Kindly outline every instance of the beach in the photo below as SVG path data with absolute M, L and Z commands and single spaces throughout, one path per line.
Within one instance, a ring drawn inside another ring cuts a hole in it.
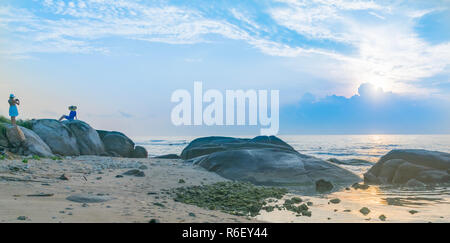
M 275 209 L 271 212 L 262 211 L 256 217 L 236 216 L 213 210 L 204 209 L 196 206 L 174 201 L 169 191 L 174 188 L 197 185 L 207 185 L 227 180 L 216 174 L 177 159 L 158 159 L 154 158 L 142 159 L 120 158 L 93 156 L 66 157 L 59 160 L 42 158 L 34 160 L 30 158 L 26 164 L 22 162 L 23 157 L 17 156 L 13 159 L 0 161 L 0 222 L 22 223 L 27 222 L 33 223 L 40 222 L 59 223 L 82 222 L 86 223 L 109 222 L 145 223 L 152 222 L 170 223 L 199 222 L 362 222 L 446 222 L 450 221 L 449 191 L 445 188 L 436 188 L 419 191 L 385 190 L 375 186 L 364 189 L 349 188 L 329 194 L 321 194 L 310 196 L 305 196 L 288 193 L 281 199 L 268 204 L 283 204 L 284 199 L 300 197 L 304 203 L 309 202 L 309 210 L 313 213 L 310 217 L 297 215 L 291 211 Z M 82 200 L 100 199 L 104 202 L 76 202 L 68 200 L 68 196 L 81 196 Z M 404 198 L 400 205 L 389 205 L 385 198 Z M 122 175 L 129 170 L 137 170 L 145 174 Z M 371 212 L 364 216 L 359 210 L 366 206 Z M 330 199 L 340 198 L 340 203 L 330 203 Z M 385 216 L 384 221 L 379 218 L 380 214 Z M 411 210 L 417 211 L 412 215 Z
M 50 159 L 30 160 L 26 166 L 21 158 L 0 161 L 0 222 L 7 223 L 22 222 L 69 223 L 98 223 L 103 222 L 147 223 L 153 219 L 160 223 L 173 222 L 257 222 L 256 220 L 230 215 L 217 211 L 202 209 L 198 207 L 173 201 L 165 191 L 176 187 L 218 182 L 226 180 L 216 174 L 184 164 L 178 160 L 148 159 L 134 159 L 88 156 L 82 156 L 71 158 L 65 158 L 60 161 Z M 80 203 L 67 200 L 67 196 L 79 195 L 106 196 L 112 200 L 98 203 Z M 139 168 L 146 174 L 142 177 L 131 176 L 115 177 L 129 170 Z M 61 174 L 66 174 L 68 180 L 60 180 Z M 178 183 L 181 178 L 186 183 Z

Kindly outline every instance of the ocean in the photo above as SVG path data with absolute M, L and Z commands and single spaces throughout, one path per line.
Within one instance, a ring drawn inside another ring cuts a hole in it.
M 300 153 L 317 157 L 323 159 L 337 158 L 341 160 L 346 159 L 363 159 L 374 163 L 382 156 L 391 150 L 396 149 L 422 149 L 446 152 L 450 152 L 450 135 L 279 135 L 280 138 L 292 146 Z M 138 145 L 145 147 L 148 151 L 150 157 L 167 154 L 180 154 L 183 149 L 196 137 L 186 137 L 163 137 L 141 138 L 136 140 Z M 358 174 L 365 172 L 367 166 L 344 166 Z

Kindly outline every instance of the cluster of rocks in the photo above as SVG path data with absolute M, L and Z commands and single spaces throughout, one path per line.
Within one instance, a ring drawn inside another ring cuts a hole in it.
M 379 161 L 364 174 L 364 182 L 370 184 L 387 184 L 402 185 L 414 187 L 419 186 L 424 186 L 432 184 L 450 183 L 450 154 L 444 152 L 430 151 L 418 149 L 405 149 L 401 150 L 393 150 L 381 157 Z
M 141 158 L 146 158 L 148 155 L 146 149 L 140 146 L 135 146 L 134 142 L 124 134 L 119 132 L 109 131 L 95 130 L 88 123 L 78 120 L 61 122 L 51 119 L 31 120 L 31 129 L 23 127 L 19 127 L 25 137 L 24 141 L 16 127 L 8 124 L 1 124 L 6 129 L 5 133 L 0 133 L 0 147 L 6 148 L 11 152 L 22 155 L 36 155 L 44 157 L 50 157 L 55 155 L 68 156 L 91 155 L 120 157 Z
M 228 179 L 234 180 L 251 182 L 256 185 L 273 186 L 281 186 L 290 187 L 303 193 L 316 193 L 316 182 L 322 180 L 332 184 L 331 188 L 336 190 L 342 187 L 361 181 L 360 177 L 347 170 L 332 163 L 314 157 L 301 154 L 289 145 L 280 139 L 274 136 L 259 136 L 252 139 L 246 139 L 227 137 L 208 137 L 195 139 L 183 150 L 180 157 L 188 162 L 193 163 L 218 174 Z

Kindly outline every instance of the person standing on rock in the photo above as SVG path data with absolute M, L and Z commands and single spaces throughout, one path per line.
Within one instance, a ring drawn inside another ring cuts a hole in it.
M 12 125 L 16 126 L 16 117 L 19 115 L 17 106 L 20 105 L 20 100 L 16 98 L 14 94 L 10 94 L 10 96 L 8 102 L 10 106 L 9 111 L 9 116 L 11 117 L 11 121 Z
M 66 120 L 72 121 L 76 119 L 77 119 L 77 111 L 76 113 L 77 107 L 75 106 L 70 106 L 67 108 L 71 111 L 70 112 L 68 116 L 66 115 L 61 116 L 59 120 L 60 121 L 64 119 L 68 119 Z
M 14 94 L 10 94 L 8 102 L 10 106 L 9 111 L 9 115 L 11 118 L 11 124 L 15 127 L 21 141 L 25 141 L 26 139 L 24 134 L 21 129 L 17 126 L 16 121 L 16 117 L 19 115 L 17 106 L 20 105 L 20 100 L 16 98 Z

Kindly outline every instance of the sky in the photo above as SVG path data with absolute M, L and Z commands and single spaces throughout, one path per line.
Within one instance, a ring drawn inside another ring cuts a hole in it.
M 258 135 L 259 126 L 220 126 L 176 127 L 170 121 L 170 111 L 177 104 L 171 103 L 171 93 L 178 89 L 193 90 L 194 81 L 202 81 L 205 89 L 280 90 L 280 134 L 429 134 L 450 133 L 450 0 L 425 1 L 275 0 L 158 1 L 118 0 L 1 0 L 0 5 L 0 96 L 6 100 L 0 106 L 0 114 L 7 115 L 9 94 L 14 93 L 22 101 L 19 118 L 57 118 L 67 112 L 68 105 L 78 105 L 79 118 L 99 129 L 124 131 L 131 136 L 215 135 L 240 134 Z

